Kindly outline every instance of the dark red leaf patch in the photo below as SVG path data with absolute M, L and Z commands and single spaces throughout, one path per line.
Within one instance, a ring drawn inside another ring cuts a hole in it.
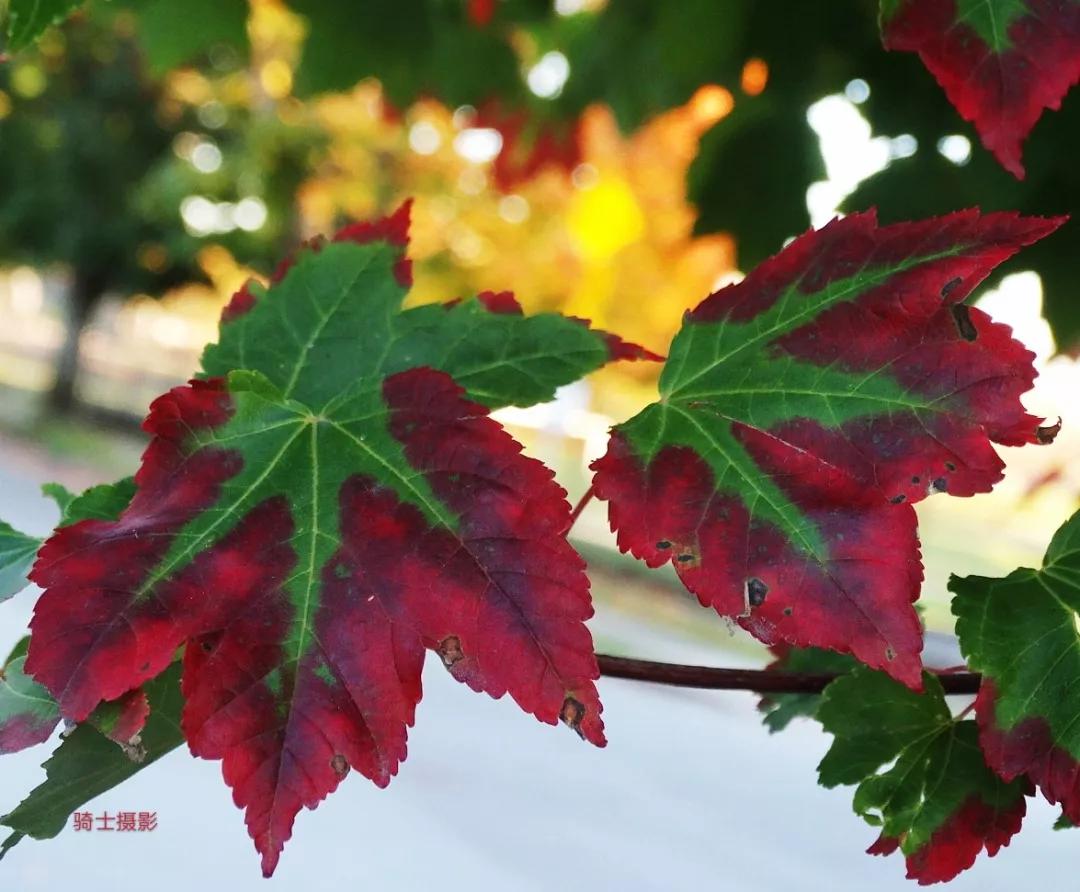
M 988 763 L 1006 781 L 1025 776 L 1035 784 L 1049 803 L 1061 805 L 1064 815 L 1075 824 L 1080 824 L 1080 764 L 1068 751 L 1054 743 L 1050 727 L 1046 720 L 1036 716 L 1028 717 L 1007 731 L 1000 728 L 995 719 L 996 692 L 992 682 L 984 680 L 976 701 L 976 714 L 980 731 L 980 743 Z
M 1026 812 L 1026 799 L 1021 797 L 1005 809 L 999 810 L 987 804 L 978 795 L 974 795 L 931 836 L 929 843 L 906 856 L 907 878 L 924 885 L 950 881 L 973 864 L 984 849 L 991 858 L 1019 832 Z M 866 850 L 869 855 L 890 855 L 900 847 L 900 839 L 883 835 Z
M 829 476 L 821 490 L 831 497 L 807 502 L 806 515 L 819 527 L 830 548 L 830 559 L 821 565 L 808 560 L 775 529 L 752 521 L 742 501 L 716 497 L 713 473 L 689 447 L 664 447 L 645 469 L 617 433 L 613 435 L 606 455 L 594 464 L 598 496 L 609 501 L 612 526 L 617 529 L 619 546 L 655 567 L 671 561 L 681 580 L 702 604 L 732 618 L 763 642 L 810 645 L 848 652 L 916 687 L 920 682 L 922 630 L 910 606 L 922 579 L 914 510 L 907 506 L 892 506 L 870 497 L 847 475 Z
M 138 492 L 118 521 L 87 520 L 59 529 L 41 548 L 30 578 L 45 590 L 35 606 L 26 670 L 53 693 L 65 718 L 81 722 L 101 701 L 114 699 L 161 672 L 172 660 L 175 651 L 188 637 L 219 625 L 240 577 L 252 575 L 251 555 L 258 553 L 255 530 L 241 536 L 213 562 L 202 555 L 189 571 L 150 591 L 145 588 L 147 571 L 161 564 L 181 527 L 217 500 L 221 485 L 238 471 L 243 459 L 237 452 L 209 449 L 188 457 L 181 446 L 186 435 L 222 425 L 230 415 L 231 400 L 220 379 L 174 389 L 154 402 L 144 428 L 154 436 L 136 480 Z M 220 571 L 230 583 L 215 589 L 215 598 L 202 597 L 208 578 L 214 580 Z
M 1072 0 L 985 0 L 981 3 L 946 0 L 890 0 L 883 15 L 883 39 L 887 49 L 916 52 L 964 119 L 973 122 L 983 143 L 1009 172 L 1020 179 L 1024 178 L 1020 146 L 1045 109 L 1058 110 L 1065 94 L 1080 80 L 1080 5 Z

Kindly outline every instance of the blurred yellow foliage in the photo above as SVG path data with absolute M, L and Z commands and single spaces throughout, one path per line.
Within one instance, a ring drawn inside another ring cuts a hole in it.
M 462 157 L 460 134 L 470 126 L 469 109 L 454 111 L 432 101 L 419 102 L 399 117 L 386 112 L 376 82 L 318 101 L 314 112 L 331 139 L 325 163 L 303 189 L 300 198 L 301 215 L 309 234 L 329 231 L 346 218 L 361 218 L 388 211 L 407 196 L 415 197 L 412 250 L 416 263 L 416 283 L 409 302 L 428 302 L 486 290 L 513 290 L 528 311 L 557 310 L 582 317 L 656 350 L 665 351 L 685 311 L 710 292 L 719 278 L 733 269 L 733 242 L 726 236 L 692 237 L 695 210 L 686 201 L 685 176 L 703 131 L 732 109 L 731 94 L 719 87 L 705 87 L 687 105 L 657 117 L 631 136 L 621 134 L 608 108 L 589 108 L 581 123 L 581 164 L 571 173 L 549 167 L 507 196 L 492 187 L 488 165 Z M 623 364 L 617 373 L 645 383 L 655 378 L 656 366 Z

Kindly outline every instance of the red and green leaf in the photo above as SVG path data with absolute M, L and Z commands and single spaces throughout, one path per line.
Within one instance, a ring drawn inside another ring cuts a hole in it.
M 385 222 L 347 227 L 333 241 L 308 246 L 282 267 L 268 289 L 246 288 L 224 315 L 220 342 L 204 354 L 206 378 L 175 389 L 154 402 L 144 428 L 153 436 L 135 480 L 136 494 L 117 520 L 86 521 L 60 530 L 43 546 L 31 577 L 45 590 L 35 609 L 26 669 L 57 698 L 63 716 L 75 720 L 159 674 L 185 644 L 182 729 L 194 755 L 223 760 L 223 772 L 270 875 L 302 806 L 313 808 L 354 768 L 383 787 L 398 770 L 418 700 L 425 650 L 435 650 L 454 677 L 497 698 L 507 693 L 525 710 L 548 724 L 562 720 L 595 745 L 604 744 L 593 642 L 584 622 L 593 613 L 583 563 L 564 538 L 571 517 L 565 494 L 542 464 L 521 454 L 521 448 L 487 413 L 490 406 L 533 401 L 629 349 L 573 320 L 512 314 L 506 301 L 485 299 L 400 311 L 408 279 L 403 253 L 405 218 L 397 214 Z
M 92 487 L 76 497 L 59 484 L 49 482 L 42 487 L 43 493 L 55 501 L 62 512 L 62 525 L 93 517 L 115 517 L 131 498 L 132 486 L 130 479 L 116 483 Z M 42 539 L 19 532 L 0 519 L 0 603 L 12 597 L 28 585 L 30 572 Z M 617 358 L 654 358 L 627 356 Z
M 1068 90 L 1080 80 L 1080 3 L 1075 0 L 881 0 L 882 39 L 887 49 L 917 53 L 963 118 L 973 123 L 982 141 L 1008 171 L 1020 179 L 1024 178 L 1020 146 L 1045 109 L 1057 110 Z
M 24 668 L 26 656 L 16 656 L 0 669 L 0 754 L 12 753 L 46 741 L 60 722 L 61 716 L 56 702 L 48 690 L 27 675 Z M 100 703 L 85 721 L 124 749 L 132 759 L 140 760 L 140 734 L 145 724 L 149 709 L 145 695 L 141 688 L 136 688 L 114 700 Z
M 1080 731 L 1075 720 L 1080 711 L 1080 641 L 1076 632 L 1080 621 L 1080 514 L 1076 514 L 1057 532 L 1048 549 L 1041 570 L 1020 568 L 1003 578 L 953 577 L 948 585 L 955 594 L 953 605 L 961 647 L 970 667 L 984 675 L 976 706 L 982 746 L 990 765 L 1006 780 L 1027 775 L 1051 803 L 1060 803 L 1065 816 L 1074 824 L 1080 823 Z
M 251 282 L 235 296 L 223 317 L 220 341 L 205 350 L 202 366 L 208 375 L 222 376 L 237 368 L 259 371 L 287 397 L 321 406 L 352 378 L 387 376 L 422 365 L 447 372 L 465 389 L 469 398 L 492 408 L 508 405 L 527 406 L 553 398 L 556 388 L 573 381 L 611 361 L 625 359 L 659 360 L 658 356 L 607 333 L 589 328 L 587 322 L 551 312 L 527 317 L 509 292 L 400 310 L 400 304 L 411 283 L 411 266 L 403 251 L 407 243 L 410 204 L 406 203 L 392 217 L 372 222 L 355 223 L 341 230 L 330 243 L 316 239 L 280 265 L 272 280 L 273 301 L 262 302 L 263 288 Z
M 150 712 L 140 736 L 139 759 L 131 759 L 131 750 L 119 748 L 90 724 L 81 724 L 65 737 L 44 766 L 47 777 L 14 810 L 0 818 L 0 823 L 13 830 L 0 846 L 0 858 L 25 836 L 38 839 L 54 838 L 64 829 L 71 814 L 99 795 L 117 786 L 184 743 L 180 725 L 181 699 L 179 683 L 180 665 L 174 662 L 164 673 L 146 684 L 146 702 Z
M 0 670 L 0 754 L 11 753 L 44 741 L 51 735 L 59 721 L 59 714 L 55 701 L 43 687 L 27 677 L 23 669 L 25 657 L 22 647 L 18 647 Z
M 816 714 L 835 740 L 818 769 L 822 785 L 857 784 L 853 808 L 870 824 L 881 828 L 879 839 L 866 851 L 871 854 L 889 854 L 898 849 L 906 856 L 908 878 L 923 884 L 948 881 L 972 865 L 982 850 L 993 856 L 1019 831 L 1031 786 L 1023 779 L 1005 783 L 989 769 L 979 748 L 976 722 L 952 718 L 939 682 L 930 673 L 923 676 L 924 693 L 918 694 L 880 674 L 860 668 L 828 685 Z
M 47 689 L 25 674 L 24 666 L 29 638 L 25 637 L 18 642 L 0 671 L 0 754 L 14 752 L 47 740 L 61 719 L 56 702 Z M 131 499 L 133 483 L 126 479 L 113 484 L 94 486 L 76 497 L 58 484 L 45 484 L 42 491 L 55 500 L 63 513 L 61 526 L 92 518 L 115 519 Z M 128 691 L 117 700 L 100 704 L 87 721 L 108 737 L 127 749 L 130 756 L 137 757 L 139 735 L 147 717 L 146 697 L 140 689 Z M 33 543 L 35 554 L 42 541 L 25 537 Z
M 1055 431 L 1024 411 L 1019 398 L 1034 380 L 1033 355 L 981 311 L 962 302 L 998 263 L 1054 230 L 1061 221 L 971 211 L 918 222 L 879 227 L 873 213 L 853 215 L 801 236 L 739 283 L 715 293 L 687 314 L 660 379 L 661 400 L 613 430 L 607 454 L 594 463 L 596 495 L 609 501 L 609 517 L 620 546 L 653 567 L 671 562 L 690 592 L 764 641 L 845 652 L 917 689 L 920 684 L 922 633 L 913 605 L 923 576 L 912 504 L 937 491 L 964 496 L 987 491 L 1002 477 L 1003 463 L 991 443 L 1017 445 L 1050 440 Z

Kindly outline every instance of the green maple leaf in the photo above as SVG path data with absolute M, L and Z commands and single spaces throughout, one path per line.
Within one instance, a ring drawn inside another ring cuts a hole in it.
M 952 576 L 948 587 L 954 592 L 953 606 L 961 648 L 971 668 L 984 674 L 977 705 L 982 745 L 990 764 L 1005 778 L 1030 777 L 1051 803 L 1060 802 L 1066 819 L 1080 824 L 1080 730 L 1075 719 L 1080 712 L 1080 551 L 1080 514 L 1074 515 L 1057 531 L 1047 550 L 1041 570 L 1021 568 L 1000 579 Z
M 816 715 L 835 740 L 818 768 L 822 785 L 857 784 L 853 807 L 869 824 L 882 828 L 879 840 L 868 849 L 872 854 L 887 854 L 899 848 L 906 857 L 909 877 L 927 883 L 947 881 L 971 865 L 984 848 L 992 857 L 1018 830 L 1026 809 L 1024 794 L 1031 788 L 1023 779 L 1005 783 L 986 765 L 978 744 L 976 722 L 953 719 L 939 682 L 929 673 L 924 675 L 925 694 L 918 694 L 883 675 L 861 667 L 828 685 Z

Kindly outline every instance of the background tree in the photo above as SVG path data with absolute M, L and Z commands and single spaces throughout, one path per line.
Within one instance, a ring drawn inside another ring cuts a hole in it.
M 68 411 L 76 401 L 80 338 L 103 295 L 161 294 L 175 285 L 202 277 L 197 254 L 210 241 L 223 244 L 257 269 L 265 269 L 295 235 L 291 208 L 311 139 L 304 127 L 284 128 L 272 111 L 246 101 L 244 72 L 234 51 L 218 55 L 216 67 L 204 56 L 206 75 L 192 74 L 202 84 L 199 105 L 185 102 L 147 72 L 144 50 L 135 42 L 131 15 L 79 14 L 0 71 L 0 88 L 9 98 L 10 110 L 0 123 L 0 261 L 66 269 L 70 275 L 64 337 L 46 407 L 52 411 Z M 233 78 L 232 102 L 215 97 L 213 78 Z

